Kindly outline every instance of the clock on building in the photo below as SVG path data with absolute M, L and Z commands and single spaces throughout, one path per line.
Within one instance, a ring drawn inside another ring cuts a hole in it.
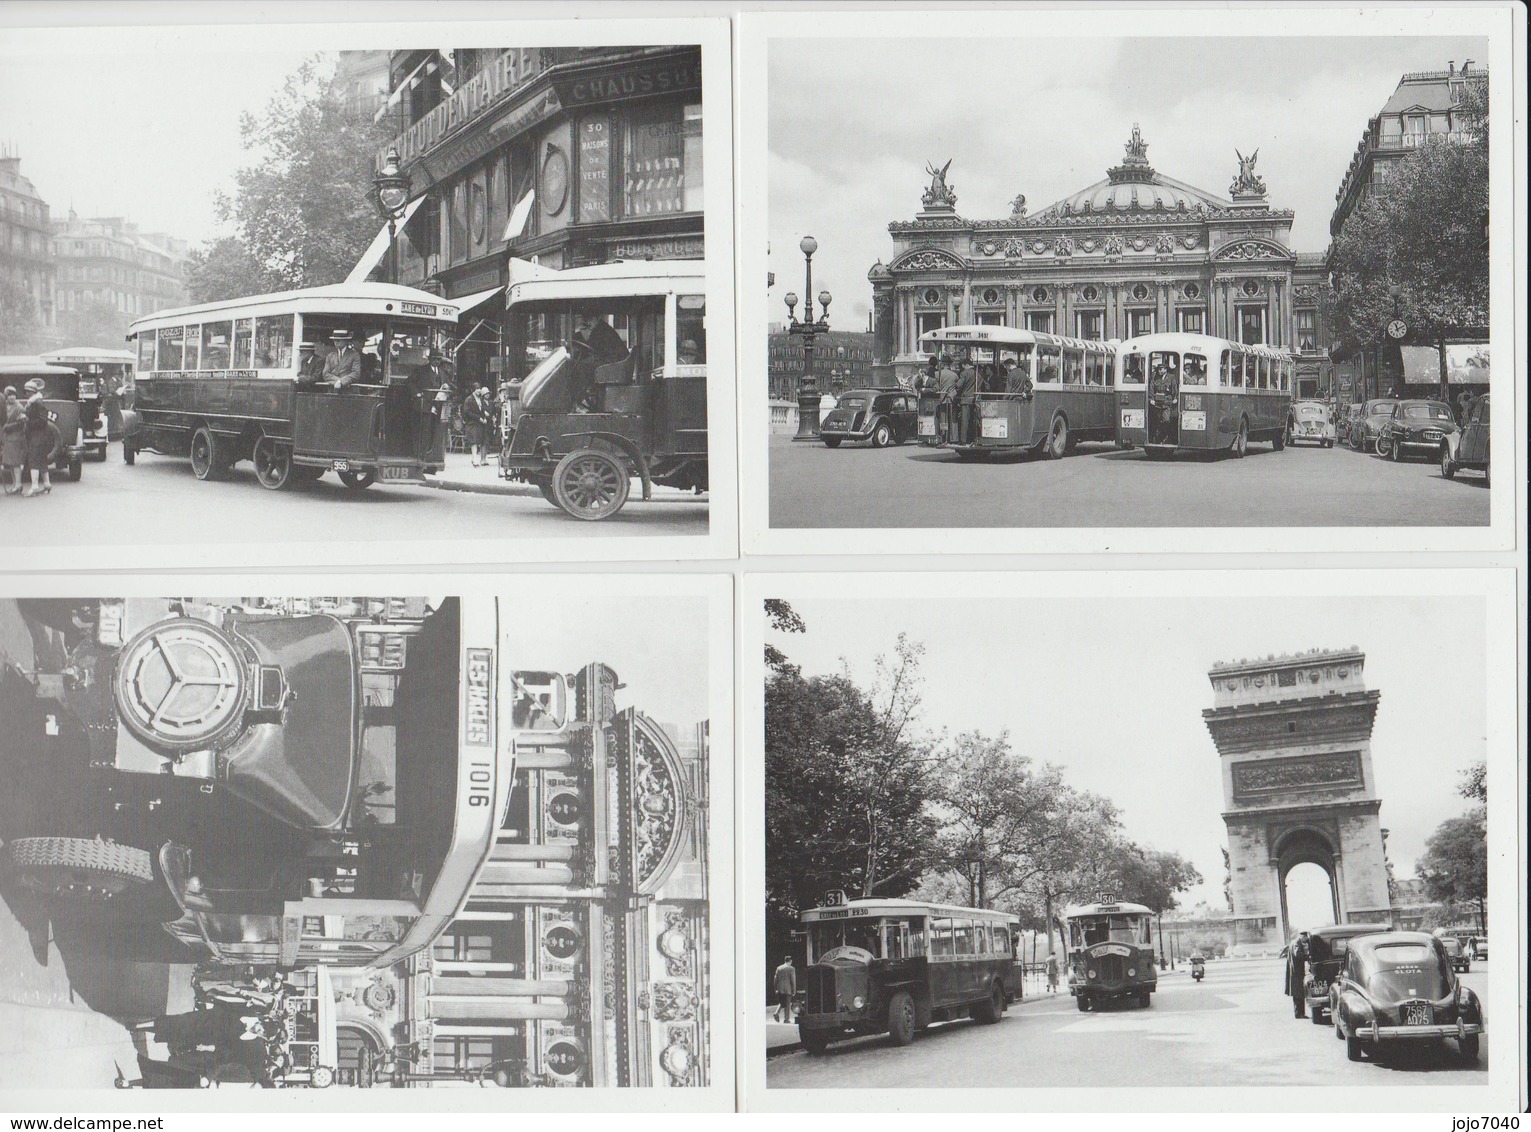
M 542 166 L 540 181 L 540 194 L 544 211 L 548 216 L 555 216 L 561 213 L 569 194 L 569 165 L 567 156 L 561 148 L 550 144 L 547 148 Z

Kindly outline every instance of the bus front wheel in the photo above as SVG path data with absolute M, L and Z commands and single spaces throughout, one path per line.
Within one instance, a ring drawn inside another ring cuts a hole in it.
M 988 999 L 978 1005 L 974 1012 L 976 1020 L 983 1024 L 995 1024 L 1001 1020 L 1004 1010 L 1005 1002 L 1003 990 L 999 982 L 994 982 Z
M 894 1046 L 907 1046 L 912 1042 L 916 1029 L 916 1013 L 913 998 L 907 991 L 898 991 L 889 1003 L 888 1024 L 890 1044 Z
M 829 1032 L 822 1030 L 809 1030 L 805 1029 L 800 1031 L 800 1040 L 806 1051 L 811 1055 L 818 1056 L 825 1053 L 830 1039 Z
M 1087 995 L 1081 993 L 1076 996 L 1076 1007 L 1079 1012 L 1088 1012 L 1090 1008 L 1090 1001 Z
M 192 472 L 197 479 L 203 481 L 213 481 L 223 478 L 226 467 L 222 444 L 206 425 L 198 427 L 191 438 L 190 449 L 190 457 Z
M 1231 453 L 1234 459 L 1243 459 L 1247 452 L 1248 440 L 1248 428 L 1247 419 L 1241 418 L 1238 432 L 1231 448 Z
M 1063 458 L 1067 454 L 1069 447 L 1069 432 L 1066 419 L 1060 415 L 1053 419 L 1047 442 L 1044 449 L 1045 453 L 1049 459 L 1058 460 Z

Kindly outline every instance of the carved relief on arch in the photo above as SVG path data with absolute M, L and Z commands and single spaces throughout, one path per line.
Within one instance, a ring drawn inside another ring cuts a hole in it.
M 897 258 L 889 265 L 892 270 L 919 271 L 965 270 L 966 266 L 965 262 L 954 254 L 939 248 L 911 249 Z
M 1294 258 L 1290 250 L 1267 240 L 1247 237 L 1230 241 L 1218 249 L 1213 258 L 1217 260 L 1230 261 L 1284 260 L 1290 260 Z

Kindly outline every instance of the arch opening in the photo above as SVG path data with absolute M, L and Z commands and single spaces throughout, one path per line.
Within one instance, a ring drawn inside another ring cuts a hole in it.
M 1290 931 L 1300 931 L 1329 925 L 1338 922 L 1338 906 L 1332 874 L 1317 863 L 1302 862 L 1293 866 L 1286 874 L 1283 881 L 1283 899 Z

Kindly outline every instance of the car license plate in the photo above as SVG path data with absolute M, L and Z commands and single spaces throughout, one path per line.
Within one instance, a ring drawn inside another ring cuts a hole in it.
M 1442 439 L 1443 433 L 1436 431 L 1426 431 L 1423 436 L 1424 440 L 1432 442 L 1438 441 Z
M 1144 427 L 1144 410 L 1125 410 L 1122 412 L 1121 427 L 1129 429 L 1140 429 Z
M 349 472 L 351 469 L 349 461 L 344 459 L 336 459 L 332 460 L 331 469 L 336 472 Z
M 104 603 L 99 607 L 98 638 L 101 643 L 109 645 L 122 645 L 124 607 L 116 603 Z
M 845 431 L 846 427 L 845 423 L 841 421 L 830 420 L 823 423 L 821 427 L 821 432 Z
M 918 423 L 918 434 L 922 436 L 934 436 L 936 432 L 935 416 L 920 416 Z
M 981 422 L 981 435 L 985 438 L 1003 439 L 1008 437 L 1008 420 L 1001 418 L 983 418 Z
M 1205 411 L 1197 412 L 1188 412 L 1181 413 L 1181 429 L 1188 431 L 1206 431 L 1206 415 Z
M 413 469 L 406 465 L 383 465 L 381 469 L 381 479 L 386 480 L 408 480 L 414 478 Z
M 1432 1024 L 1432 1010 L 1428 1004 L 1406 1004 L 1405 1009 L 1405 1025 L 1415 1025 L 1426 1026 Z

